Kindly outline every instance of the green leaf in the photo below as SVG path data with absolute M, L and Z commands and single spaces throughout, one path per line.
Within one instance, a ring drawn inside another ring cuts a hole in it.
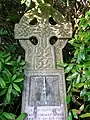
M 78 74 L 78 72 L 76 72 L 68 76 L 66 80 L 69 81 L 71 81 L 74 77 L 75 79 Z
M 16 79 L 17 75 L 15 75 L 17 74 L 13 75 L 12 80 L 13 81 Z
M 16 90 L 12 89 L 12 93 L 14 96 L 18 96 L 19 97 L 20 96 L 18 92 Z
M 12 91 L 12 84 L 10 84 L 8 89 L 8 93 L 11 93 Z
M 86 95 L 90 96 L 90 92 L 86 92 Z
M 78 110 L 76 109 L 72 109 L 72 111 L 74 118 L 78 119 L 77 112 L 78 114 Z
M 63 63 L 59 61 L 57 63 L 58 68 L 59 67 L 65 67 L 69 64 L 66 63 Z
M 90 113 L 88 113 L 80 115 L 81 118 L 85 118 L 90 117 Z
M 90 61 L 86 61 L 83 65 L 83 67 L 87 67 L 86 68 L 90 65 Z
M 2 78 L 0 78 L 0 84 L 2 88 L 5 88 L 6 86 L 6 84 Z
M 5 89 L 0 92 L 0 96 L 4 95 L 5 94 L 7 90 Z
M 84 109 L 84 104 L 78 109 L 81 111 L 85 110 Z
M 4 63 L 4 59 L 2 58 L 0 59 L 2 63 Z
M 9 103 L 11 99 L 11 94 L 7 92 L 6 97 L 7 102 Z
M 9 56 L 9 57 L 5 59 L 5 63 L 8 62 L 11 58 L 11 56 Z
M 25 61 L 22 61 L 21 63 L 20 61 L 20 65 L 23 65 L 21 66 L 25 65 Z
M 70 64 L 67 68 L 66 66 L 65 73 L 67 73 L 73 68 L 73 64 Z
M 3 75 L 6 76 L 8 81 L 11 81 L 11 77 L 12 75 L 9 70 L 10 69 L 5 68 L 3 72 Z
M 0 36 L 2 36 L 8 34 L 8 31 L 3 28 L 0 28 Z
M 9 65 L 13 66 L 14 64 L 14 62 L 12 61 L 4 63 L 7 65 Z
M 2 68 L 2 62 L 0 60 L 0 72 Z
M 9 120 L 11 120 L 15 119 L 15 116 L 17 116 L 11 113 L 2 112 L 4 113 L 1 114 Z
M 78 83 L 77 82 L 76 87 L 80 88 L 84 86 L 84 83 Z
M 14 82 L 13 85 L 14 89 L 18 91 L 19 92 L 21 92 L 20 88 L 18 86 L 18 84 L 17 86 Z
M 76 83 L 78 83 L 80 82 L 80 75 L 79 73 L 76 81 Z
M 80 92 L 80 96 L 82 96 L 86 95 L 86 90 L 84 89 Z
M 19 78 L 13 81 L 17 83 L 18 82 L 20 82 L 24 80 L 24 78 L 23 78 Z
M 19 55 L 17 60 L 18 64 L 21 60 L 21 56 Z
M 71 88 L 72 88 L 71 83 L 68 87 L 67 93 L 70 92 Z
M 75 88 L 72 88 L 72 92 L 79 92 L 80 94 L 80 90 Z
M 3 53 L 3 58 L 9 57 L 10 55 L 10 53 L 4 52 Z
M 16 120 L 26 120 L 24 119 L 28 116 L 27 115 L 26 113 L 22 113 Z
M 72 115 L 70 111 L 69 113 L 68 120 L 72 120 Z
M 90 71 L 84 70 L 83 73 L 84 74 L 88 76 L 90 76 Z
M 0 115 L 0 120 L 7 120 L 7 118 L 6 118 L 2 115 Z
M 71 100 L 71 97 L 70 96 L 66 96 L 66 103 L 69 104 Z

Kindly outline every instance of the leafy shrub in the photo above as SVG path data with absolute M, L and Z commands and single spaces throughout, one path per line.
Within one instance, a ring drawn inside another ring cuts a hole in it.
M 18 45 L 13 45 L 9 44 L 11 45 L 7 45 L 3 47 L 2 48 L 0 52 L 0 120 L 15 120 L 16 116 L 15 114 L 11 113 L 8 112 L 12 112 L 9 108 L 11 105 L 11 109 L 12 108 L 14 104 L 17 100 L 17 99 L 21 94 L 21 92 L 23 88 L 23 84 L 24 76 L 23 72 L 25 63 L 22 58 L 20 54 L 19 56 L 17 52 L 18 50 Z M 24 120 L 26 118 L 26 114 L 24 113 L 20 115 L 16 120 Z M 4 112 L 5 111 L 7 112 Z
M 11 113 L 4 112 L 0 112 L 0 120 L 20 120 L 25 120 L 25 119 L 27 115 L 26 113 L 22 113 L 17 119 L 15 119 L 16 117 L 16 115 Z
M 23 87 L 22 81 L 24 80 L 23 72 L 24 62 L 21 58 L 21 56 L 18 56 L 14 54 L 11 54 L 10 51 L 6 50 L 2 51 L 0 53 L 0 96 L 2 96 L 2 98 L 1 98 L 3 103 L 5 104 L 9 104 L 12 103 L 16 96 L 19 96 Z
M 67 78 L 66 78 L 68 86 L 67 95 L 67 103 L 69 103 L 69 110 L 70 108 L 69 116 L 69 120 L 73 120 L 74 118 L 80 120 L 83 118 L 84 120 L 88 120 L 88 117 L 90 120 L 90 11 L 86 12 L 84 17 L 80 18 L 79 22 L 77 27 L 78 27 L 75 34 L 73 39 L 69 41 L 70 44 L 74 46 L 74 52 L 73 50 L 74 56 L 70 62 L 69 64 L 65 64 L 66 68 L 65 69 L 66 75 L 67 73 Z

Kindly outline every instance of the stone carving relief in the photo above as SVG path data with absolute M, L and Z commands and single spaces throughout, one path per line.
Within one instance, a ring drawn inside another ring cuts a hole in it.
M 52 25 L 48 22 L 49 21 L 44 19 L 40 21 L 35 25 L 31 25 L 28 23 L 24 23 L 27 22 L 23 19 L 25 19 L 25 15 L 21 20 L 19 24 L 16 24 L 15 29 L 15 37 L 18 39 L 20 39 L 20 42 L 22 46 L 25 50 L 26 51 L 26 55 L 25 60 L 26 58 L 26 64 L 32 68 L 30 69 L 52 69 L 56 68 L 56 67 L 55 63 L 59 60 L 63 61 L 62 56 L 62 50 L 65 45 L 66 45 L 67 41 L 67 37 L 70 35 L 69 30 L 69 24 L 65 24 L 57 25 L 59 24 L 53 25 Z M 52 45 L 50 42 L 50 41 L 52 37 L 56 37 L 57 39 L 57 41 Z M 55 55 L 54 53 L 56 53 L 56 57 Z M 36 43 L 33 42 L 35 41 Z M 21 40 L 22 39 L 24 40 Z
M 53 76 L 48 75 L 50 76 L 31 76 L 30 79 L 30 85 L 29 104 L 31 106 L 37 105 L 38 106 L 44 106 L 42 105 L 47 106 L 45 105 L 50 106 L 60 105 L 60 98 L 59 100 L 60 96 L 60 93 L 58 85 L 58 76 L 52 75 Z
M 64 72 L 62 68 L 61 67 L 58 71 L 57 67 L 58 68 L 56 64 L 58 61 L 63 61 L 62 53 L 62 49 L 63 49 L 67 42 L 68 38 L 71 38 L 72 33 L 71 29 L 71 25 L 70 23 L 63 20 L 62 19 L 63 22 L 58 23 L 54 21 L 52 25 L 52 17 L 50 17 L 51 12 L 50 11 L 46 14 L 50 14 L 50 15 L 46 16 L 40 16 L 40 14 L 35 14 L 36 11 L 32 10 L 34 11 L 29 11 L 26 13 L 24 15 L 21 19 L 19 23 L 15 25 L 15 38 L 20 40 L 21 45 L 25 50 L 25 57 L 26 65 L 25 74 L 26 78 L 25 78 L 23 95 L 22 104 L 22 111 L 28 113 L 28 116 L 26 120 L 31 120 L 29 119 L 36 120 L 66 120 L 67 118 L 67 110 L 65 100 L 64 102 L 65 96 L 65 89 Z M 34 25 L 32 22 L 35 18 L 36 22 Z

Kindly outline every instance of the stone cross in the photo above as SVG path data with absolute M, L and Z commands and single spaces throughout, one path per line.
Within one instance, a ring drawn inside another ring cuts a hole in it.
M 71 38 L 72 34 L 71 24 L 70 23 L 65 21 L 61 14 L 60 15 L 57 11 L 56 14 L 56 18 L 47 8 L 48 12 L 47 15 L 44 15 L 44 10 L 42 13 L 42 9 L 39 14 L 36 10 L 31 10 L 24 14 L 19 23 L 15 25 L 15 39 L 19 39 L 21 46 L 24 48 L 25 52 L 25 59 L 26 65 L 25 70 L 25 74 L 24 89 L 22 97 L 22 112 L 27 112 L 28 116 L 26 120 L 67 120 L 67 106 L 65 100 L 66 95 L 65 86 L 64 72 L 63 68 L 58 68 L 57 64 L 55 64 L 59 61 L 63 62 L 62 54 L 62 50 L 66 44 L 68 39 Z M 57 21 L 57 17 L 61 17 L 61 21 L 59 18 Z

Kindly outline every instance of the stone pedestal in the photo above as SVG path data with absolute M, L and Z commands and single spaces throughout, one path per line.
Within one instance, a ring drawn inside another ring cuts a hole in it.
M 26 13 L 24 15 L 21 19 L 19 23 L 15 25 L 15 38 L 20 40 L 21 45 L 25 50 L 25 62 L 26 60 L 25 74 L 24 89 L 22 97 L 22 112 L 24 112 L 28 113 L 28 116 L 26 120 L 67 120 L 67 106 L 65 102 L 66 93 L 65 89 L 65 85 L 64 72 L 63 68 L 60 68 L 55 64 L 59 61 L 63 62 L 62 55 L 62 50 L 66 44 L 68 39 L 69 38 L 70 38 L 72 34 L 71 25 L 70 23 L 65 21 L 63 17 L 58 13 L 56 12 L 58 16 L 62 17 L 62 21 L 56 19 L 58 18 L 55 15 L 55 18 L 50 17 L 51 13 L 47 8 L 48 14 L 45 16 L 41 10 L 41 14 L 35 11 L 37 11 L 38 10 L 29 11 Z M 36 21 L 32 26 L 32 22 L 35 18 Z M 53 21 L 52 25 L 50 21 L 50 20 L 53 19 Z

